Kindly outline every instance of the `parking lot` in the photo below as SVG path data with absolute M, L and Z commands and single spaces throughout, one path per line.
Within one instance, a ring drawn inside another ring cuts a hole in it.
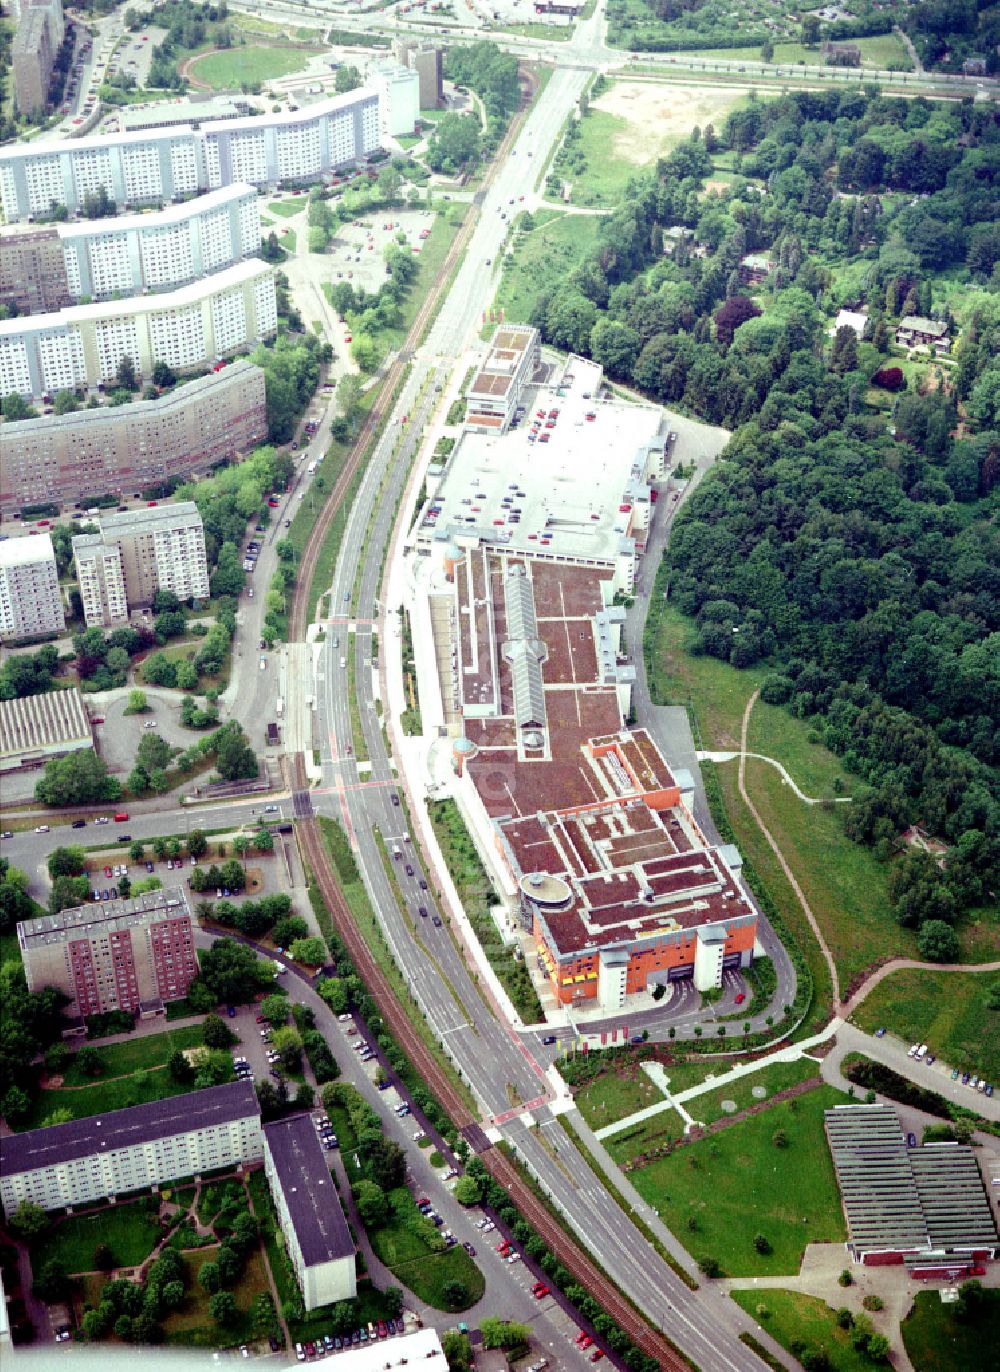
M 418 256 L 424 240 L 420 235 L 429 233 L 433 220 L 431 212 L 422 210 L 392 210 L 360 218 L 339 227 L 326 255 L 331 267 L 330 277 L 331 281 L 346 280 L 357 289 L 361 287 L 373 294 L 384 284 L 387 274 L 383 252 L 391 242 L 407 247 Z M 400 243 L 399 235 L 405 240 Z

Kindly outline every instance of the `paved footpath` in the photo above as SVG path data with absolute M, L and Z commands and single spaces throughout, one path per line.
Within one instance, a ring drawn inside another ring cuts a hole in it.
M 808 1050 L 826 1042 L 844 1027 L 842 1020 L 834 1019 L 818 1034 L 797 1043 L 787 1045 L 764 1057 L 738 1064 L 722 1074 L 713 1076 L 704 1081 L 601 1128 L 595 1133 L 598 1139 L 608 1138 L 650 1118 L 667 1109 L 677 1108 L 683 1116 L 688 1113 L 680 1108 L 699 1095 L 716 1090 L 777 1062 L 792 1062 L 808 1055 Z M 669 1081 L 669 1069 L 665 1069 L 665 1079 Z

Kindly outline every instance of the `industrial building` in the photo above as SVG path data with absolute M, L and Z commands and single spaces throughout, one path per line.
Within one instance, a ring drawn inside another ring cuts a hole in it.
M 252 1081 L 239 1081 L 70 1122 L 0 1138 L 0 1202 L 8 1216 L 24 1201 L 50 1211 L 99 1203 L 135 1191 L 226 1167 L 236 1167 L 261 1159 L 263 1146 L 259 1107 Z
M 138 496 L 143 489 L 175 478 L 192 479 L 218 465 L 244 456 L 267 437 L 264 371 L 245 358 L 190 381 L 158 399 L 137 400 L 127 405 L 87 409 L 2 424 L 0 428 L 0 510 L 7 517 L 26 506 L 53 501 L 66 506 L 82 504 L 99 495 Z
M 137 374 L 147 378 L 158 360 L 179 371 L 206 365 L 247 349 L 276 333 L 277 307 L 274 272 L 265 262 L 253 258 L 166 294 L 71 307 L 56 313 L 0 321 L 0 394 L 38 398 L 65 389 L 112 387 L 123 358 L 130 358 Z
M 80 692 L 76 687 L 7 700 L 0 700 L 0 772 L 39 766 L 50 759 L 80 750 L 93 748 L 93 734 Z
M 264 1167 L 287 1248 L 307 1311 L 335 1302 L 353 1299 L 357 1293 L 355 1245 L 313 1121 L 309 1114 L 300 1114 L 264 1125 Z
M 824 1122 L 848 1228 L 847 1249 L 855 1260 L 866 1266 L 905 1265 L 911 1278 L 956 1281 L 978 1272 L 985 1263 L 997 1257 L 1000 1242 L 992 1209 L 977 1162 L 975 1149 L 951 1141 L 908 1147 L 895 1110 L 887 1104 L 837 1106 L 824 1112 Z
M 71 1000 L 67 1014 L 78 1019 L 116 1009 L 145 1016 L 161 1013 L 166 1002 L 183 998 L 198 969 L 194 948 L 190 909 L 182 887 L 169 887 L 136 896 L 75 907 L 19 923 L 16 930 L 29 990 L 54 985 Z
M 96 301 L 174 289 L 214 272 L 221 271 L 260 253 L 261 231 L 257 192 L 251 186 L 233 185 L 157 212 L 47 226 L 13 226 L 0 234 L 0 300 L 14 304 L 22 315 L 58 309 L 85 299 Z
M 6 539 L 0 543 L 0 642 L 9 642 L 62 632 L 65 627 L 65 616 L 52 538 L 46 533 Z
M 180 600 L 203 599 L 209 596 L 209 576 L 202 518 L 194 502 L 187 501 L 102 515 L 98 517 L 99 532 L 75 536 L 72 544 L 86 624 L 108 628 L 127 623 L 131 610 L 150 607 L 157 590 L 171 590 Z
M 488 360 L 469 386 L 470 417 L 442 471 L 428 475 L 427 495 L 407 544 L 418 555 L 439 556 L 448 545 L 528 555 L 534 560 L 609 570 L 612 575 L 611 593 L 633 591 L 639 556 L 644 552 L 655 496 L 650 484 L 664 479 L 670 438 L 663 412 L 658 407 L 627 403 L 602 395 L 603 371 L 597 364 L 571 355 L 543 385 L 528 385 L 535 343 L 525 340 L 536 331 L 502 329 Z M 507 396 L 516 391 L 520 397 L 512 406 Z
M 48 94 L 56 57 L 66 35 L 62 0 L 20 0 L 20 15 L 11 50 L 14 85 L 13 91 L 15 107 L 22 115 L 45 110 L 48 104 Z
M 249 184 L 260 188 L 309 183 L 364 160 L 380 147 L 378 94 L 365 88 L 319 101 L 306 109 L 203 122 L 199 125 L 87 136 L 73 140 L 42 140 L 0 148 L 0 206 L 8 223 L 50 213 L 53 206 L 63 206 L 74 215 L 84 210 L 86 197 L 103 189 L 119 210 L 165 203 L 234 184 Z

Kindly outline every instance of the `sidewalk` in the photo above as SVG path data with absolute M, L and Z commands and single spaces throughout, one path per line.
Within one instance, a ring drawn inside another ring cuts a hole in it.
M 688 1088 L 603 1127 L 595 1134 L 598 1139 L 610 1137 L 650 1118 L 667 1109 L 677 1108 L 683 1118 L 688 1113 L 680 1107 L 700 1095 L 718 1090 L 743 1077 L 759 1071 L 775 1062 L 792 1062 L 808 1055 L 808 1049 L 826 1042 L 844 1027 L 842 1021 L 834 1019 L 818 1034 L 794 1044 L 785 1046 L 770 1054 L 752 1061 L 736 1065 L 728 1071 Z M 669 1082 L 669 1069 L 665 1069 L 665 1080 Z

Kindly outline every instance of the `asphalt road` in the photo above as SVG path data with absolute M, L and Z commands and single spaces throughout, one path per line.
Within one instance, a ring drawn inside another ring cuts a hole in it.
M 399 1118 L 394 1107 L 408 1097 L 393 1072 L 388 1073 L 394 1085 L 382 1093 L 375 1084 L 379 1059 L 364 1065 L 354 1047 L 362 1036 L 348 1034 L 355 1021 L 339 1021 L 306 978 L 294 970 L 283 979 L 291 1000 L 312 1009 L 341 1069 L 340 1081 L 352 1084 L 380 1116 L 386 1136 L 406 1148 L 410 1186 L 415 1196 L 427 1195 L 459 1242 L 471 1242 L 476 1250 L 476 1260 L 487 1278 L 487 1293 L 482 1302 L 462 1318 L 475 1320 L 484 1314 L 494 1314 L 531 1324 L 537 1340 L 558 1357 L 561 1366 L 584 1368 L 587 1357 L 571 1342 L 579 1327 L 550 1297 L 539 1303 L 531 1296 L 531 1287 L 538 1276 L 525 1262 L 509 1265 L 500 1261 L 493 1248 L 499 1233 L 484 1234 L 476 1227 L 483 1211 L 458 1205 L 444 1171 L 429 1164 L 430 1149 L 415 1148 L 413 1134 L 425 1132 L 417 1113 Z M 267 1078 L 269 1070 L 256 1018 L 257 1006 L 240 1007 L 233 1025 L 243 1043 L 232 1051 L 248 1058 L 256 1078 Z M 419 1311 L 425 1322 L 442 1330 L 454 1327 L 455 1317 L 422 1305 Z M 196 934 L 196 945 L 208 948 L 215 936 L 201 929 Z
M 693 54 L 631 53 L 623 48 L 612 48 L 607 45 L 602 5 L 590 20 L 578 23 L 569 42 L 517 35 L 484 27 L 482 34 L 460 28 L 453 30 L 465 42 L 482 37 L 519 56 L 554 63 L 558 69 L 571 64 L 605 70 L 636 66 L 661 69 L 665 76 L 686 79 L 696 77 L 819 84 L 835 87 L 880 83 L 906 93 L 955 97 L 972 96 L 980 92 L 995 94 L 1000 86 L 995 78 L 979 78 L 925 71 L 906 73 L 866 68 L 834 68 L 820 64 L 785 64 L 742 59 L 704 58 Z M 381 31 L 389 35 L 433 40 L 437 35 L 434 29 L 390 14 L 351 15 L 323 0 L 268 0 L 268 16 L 283 15 L 299 24 L 317 24 L 334 19 L 338 28 L 362 34 Z M 232 9 L 261 13 L 260 0 L 234 0 Z M 522 17 L 525 22 L 533 17 L 527 12 Z
M 483 1001 L 447 931 L 411 914 L 422 898 L 420 862 L 402 836 L 405 812 L 391 804 L 394 776 L 375 709 L 371 662 L 371 622 L 376 619 L 383 561 L 421 427 L 443 375 L 436 363 L 460 356 L 479 328 L 481 312 L 492 296 L 492 273 L 485 260 L 496 255 L 508 229 L 500 213 L 523 192 L 529 150 L 532 167 L 540 167 L 584 86 L 586 71 L 556 70 L 483 200 L 481 218 L 453 286 L 417 359 L 368 469 L 346 528 L 332 589 L 332 613 L 339 618 L 338 648 L 328 632 L 318 690 L 324 788 L 339 801 L 365 882 L 389 943 L 434 1032 L 456 1060 L 488 1115 L 506 1117 L 519 1103 L 537 1102 L 546 1088 L 541 1065 L 508 1027 L 499 1023 Z M 560 1141 L 560 1166 L 517 1116 L 502 1126 L 580 1236 L 622 1289 L 702 1366 L 720 1371 L 760 1369 L 758 1360 L 735 1336 L 749 1325 L 737 1308 L 708 1292 L 691 1293 L 637 1232 L 567 1139 Z M 354 652 L 356 699 L 370 764 L 362 774 L 347 747 L 352 739 L 346 651 Z M 409 916 L 400 911 L 376 841 L 379 833 L 390 848 L 397 842 L 404 856 L 392 860 Z M 346 618 L 355 606 L 354 641 L 345 649 Z M 595 20 L 578 27 L 579 43 L 589 42 Z M 535 1118 L 548 1129 L 547 1111 L 536 1111 Z M 403 413 L 411 420 L 403 432 Z

